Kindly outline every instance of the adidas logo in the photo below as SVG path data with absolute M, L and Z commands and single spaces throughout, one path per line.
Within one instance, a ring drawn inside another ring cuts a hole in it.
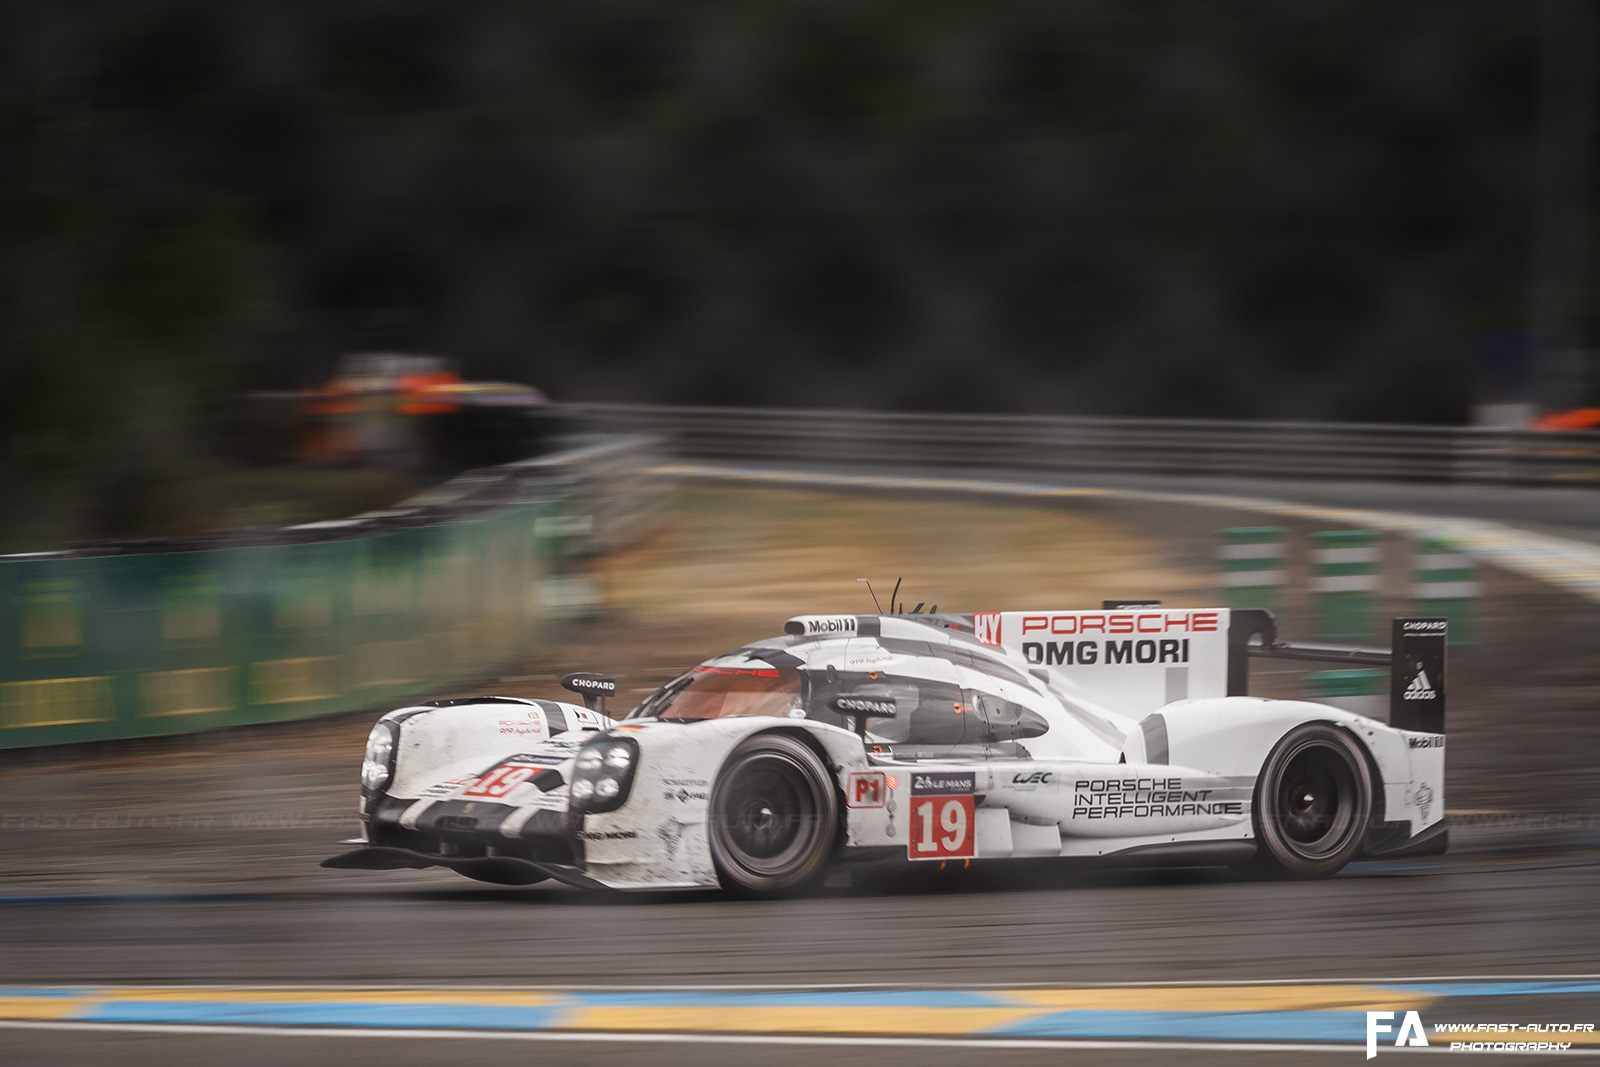
M 1416 676 L 1403 693 L 1403 700 L 1428 700 L 1435 699 L 1437 695 L 1435 691 L 1431 686 L 1424 671 L 1419 670 Z

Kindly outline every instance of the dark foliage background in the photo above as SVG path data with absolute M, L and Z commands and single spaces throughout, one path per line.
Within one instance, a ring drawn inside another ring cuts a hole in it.
M 239 390 L 300 386 L 324 379 L 340 352 L 390 348 L 450 355 L 469 376 L 525 379 L 564 399 L 1433 421 L 1465 419 L 1485 335 L 1526 327 L 1538 31 L 1536 6 L 1496 0 L 1410 0 L 1406 3 L 1129 0 L 742 0 L 738 2 L 421 0 L 12 2 L 0 6 L 0 434 L 12 476 L 87 470 L 133 494 L 217 449 L 219 399 Z

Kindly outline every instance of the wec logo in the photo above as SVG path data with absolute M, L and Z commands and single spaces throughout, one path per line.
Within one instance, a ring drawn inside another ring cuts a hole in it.
M 1428 1047 L 1428 1042 L 1418 1011 L 1408 1010 L 1405 1015 L 1393 1042 L 1395 1047 L 1409 1046 L 1418 1047 Z M 1396 1013 L 1392 1011 L 1367 1011 L 1366 1016 L 1366 1058 L 1371 1059 L 1376 1056 L 1378 1035 L 1391 1033 L 1395 1029 L 1390 1023 Z

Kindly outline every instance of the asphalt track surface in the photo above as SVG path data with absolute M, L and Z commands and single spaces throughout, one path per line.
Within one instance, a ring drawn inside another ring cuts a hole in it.
M 1117 983 L 1226 985 L 1261 981 L 1368 984 L 1437 976 L 1550 977 L 1600 973 L 1600 748 L 1596 712 L 1598 608 L 1506 576 L 1490 576 L 1485 618 L 1498 636 L 1455 664 L 1449 804 L 1461 826 L 1446 857 L 1358 864 L 1326 883 L 1248 882 L 1224 870 L 1111 870 L 1044 864 L 945 873 L 925 882 L 866 872 L 803 899 L 749 903 L 714 892 L 596 896 L 561 888 L 495 889 L 439 872 L 369 873 L 319 870 L 314 864 L 354 828 L 350 775 L 369 716 L 90 751 L 10 755 L 0 766 L 0 988 L 125 988 L 254 986 L 437 989 L 873 986 L 909 990 L 1042 986 L 1079 989 Z M 834 1064 L 1258 1063 L 1355 1061 L 1360 1047 L 1174 1042 L 1048 1044 L 945 1037 L 899 1044 L 883 1039 L 780 1039 L 592 1033 L 579 1040 L 525 1033 L 292 1031 L 285 1029 L 117 1029 L 50 1023 L 0 1026 L 0 1063 L 20 1063 L 561 1063 L 809 1064 L 824 1055 Z M 1448 1018 L 1464 1021 L 1600 1023 L 1600 994 L 1584 991 L 1456 1000 Z M 1183 542 L 1213 518 L 1169 518 L 1168 534 Z M 1508 1055 L 1495 1062 L 1549 1062 L 1547 1057 Z
M 892 881 L 798 900 L 748 903 L 705 892 L 598 898 L 563 889 L 494 890 L 430 872 L 373 885 L 346 880 L 311 893 L 238 892 L 12 897 L 0 906 L 0 983 L 9 986 L 233 985 L 462 987 L 735 987 L 863 985 L 900 987 L 1089 986 L 1124 982 L 1225 984 L 1271 978 L 1363 983 L 1394 977 L 1592 974 L 1600 949 L 1594 902 L 1600 899 L 1600 850 L 1579 848 L 1514 851 L 1496 847 L 1424 861 L 1360 864 L 1330 882 L 1250 883 L 1223 871 L 1075 871 L 1045 864 L 1004 874 L 970 872 L 918 887 Z M 291 1057 L 355 1063 L 428 1063 L 470 1043 L 471 1062 L 601 1062 L 802 1063 L 819 1054 L 816 1046 L 507 1042 L 497 1039 L 123 1032 L 0 1029 L 14 1062 L 281 1062 Z M 1281 1062 L 1287 1051 L 1001 1047 L 982 1054 L 991 1063 L 1123 1062 Z M 1467 1000 L 1447 1017 L 1469 1021 L 1600 1022 L 1600 995 L 1521 997 L 1514 1006 Z M 827 1049 L 838 1062 L 970 1062 L 973 1048 L 943 1045 L 903 1048 L 845 1044 Z

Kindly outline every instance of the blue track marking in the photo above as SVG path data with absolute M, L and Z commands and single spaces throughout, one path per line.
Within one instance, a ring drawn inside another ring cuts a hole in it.
M 995 1036 L 1030 1037 L 1134 1039 L 1172 1039 L 1214 1041 L 1350 1042 L 1364 1038 L 1365 1012 L 1337 1011 L 1289 1011 L 1234 1013 L 1095 1010 L 1066 1010 L 1053 1012 L 986 1031 Z
M 571 995 L 574 1003 L 586 1007 L 793 1007 L 802 1008 L 825 1007 L 1008 1007 L 1013 1003 L 1004 991 L 916 990 L 861 990 L 844 991 L 742 992 L 737 991 L 601 992 L 584 992 Z

